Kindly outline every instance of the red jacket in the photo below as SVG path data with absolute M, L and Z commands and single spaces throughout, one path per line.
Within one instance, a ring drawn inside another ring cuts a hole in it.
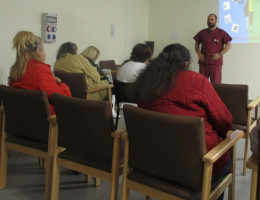
M 23 77 L 19 80 L 15 82 L 10 82 L 10 87 L 22 88 L 30 90 L 37 90 L 46 91 L 47 95 L 48 95 L 49 101 L 51 103 L 51 94 L 54 93 L 59 93 L 67 96 L 71 96 L 71 93 L 69 88 L 66 84 L 62 83 L 57 84 L 55 80 L 49 65 L 46 64 L 40 61 L 34 60 L 35 59 L 30 59 L 25 73 Z M 50 104 L 51 114 L 55 114 L 53 106 Z
M 211 84 L 204 76 L 192 71 L 180 71 L 176 78 L 176 82 L 175 87 L 170 89 L 164 94 L 160 97 L 148 105 L 143 105 L 139 103 L 138 106 L 147 109 L 159 112 L 166 113 L 188 116 L 195 116 L 204 118 L 205 125 L 206 143 L 207 152 L 210 150 L 222 141 L 222 138 L 226 138 L 226 132 L 231 128 L 232 122 L 232 116 L 231 114 L 218 95 Z M 229 159 L 229 153 L 226 153 L 214 164 L 213 173 L 214 174 L 218 173 L 227 163 Z

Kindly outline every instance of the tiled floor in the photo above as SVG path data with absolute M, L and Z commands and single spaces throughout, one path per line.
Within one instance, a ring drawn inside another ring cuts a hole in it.
M 8 164 L 7 185 L 5 189 L 0 191 L 0 200 L 44 200 L 44 193 L 45 173 L 38 165 L 38 159 L 34 158 L 12 151 L 8 158 Z M 109 183 L 102 181 L 100 187 L 94 187 L 93 183 L 85 183 L 85 177 L 81 174 L 76 175 L 71 171 L 62 169 L 60 183 L 59 200 L 104 200 L 109 199 Z M 237 164 L 235 200 L 248 200 L 250 195 L 251 173 L 249 169 L 246 176 L 242 176 L 242 171 L 244 140 L 242 139 L 238 142 L 237 149 Z M 130 195 L 130 199 L 135 200 L 144 200 L 145 196 L 141 194 L 131 191 Z M 124 126 L 124 119 L 119 119 L 119 128 Z M 120 176 L 119 191 L 118 197 L 120 197 L 121 189 L 121 178 Z M 227 200 L 227 191 L 224 199 Z

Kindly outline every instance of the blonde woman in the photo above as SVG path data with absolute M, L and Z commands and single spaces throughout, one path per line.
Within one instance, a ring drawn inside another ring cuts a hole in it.
M 99 48 L 98 50 L 95 46 L 94 46 L 90 46 L 88 47 L 81 52 L 81 55 L 88 60 L 88 61 L 92 66 L 96 68 L 99 73 L 102 78 L 103 76 L 102 80 L 108 80 L 108 79 L 101 70 L 100 67 L 94 62 L 99 58 L 100 54 Z M 113 104 L 112 113 L 113 117 L 116 118 L 116 114 L 117 115 L 114 109 L 115 101 L 115 95 L 112 95 L 112 106 Z M 121 118 L 120 114 L 119 117 L 120 118 Z
M 10 70 L 10 83 L 9 83 L 11 87 L 22 88 L 30 90 L 39 90 L 46 91 L 46 92 L 50 101 L 52 93 L 59 93 L 64 95 L 71 96 L 71 93 L 69 88 L 66 84 L 62 83 L 60 79 L 56 77 L 54 77 L 50 68 L 50 65 L 44 63 L 45 59 L 45 52 L 43 42 L 41 38 L 36 36 L 31 32 L 27 31 L 21 31 L 16 34 L 13 40 L 13 48 L 16 49 L 16 60 Z M 54 114 L 54 110 L 52 105 L 50 104 L 51 113 Z
M 101 71 L 99 67 L 95 62 L 99 57 L 100 56 L 100 52 L 97 48 L 93 46 L 90 46 L 88 47 L 84 50 L 81 52 L 81 55 L 87 59 L 92 66 L 97 68 L 97 70 L 101 76 L 104 76 L 103 72 Z

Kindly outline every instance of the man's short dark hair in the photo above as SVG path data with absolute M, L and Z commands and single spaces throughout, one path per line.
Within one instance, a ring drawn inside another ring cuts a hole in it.
M 217 20 L 217 15 L 212 13 L 208 15 L 212 15 L 216 18 L 214 19 Z

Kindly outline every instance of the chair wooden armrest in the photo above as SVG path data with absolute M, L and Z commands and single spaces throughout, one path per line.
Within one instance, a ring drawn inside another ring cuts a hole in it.
M 128 137 L 127 132 L 125 132 L 121 134 L 121 138 L 123 141 L 127 141 L 128 139 Z
M 244 133 L 243 131 L 239 130 L 235 130 L 224 140 L 216 146 L 206 154 L 203 157 L 203 161 L 206 162 L 213 163 L 215 162 L 228 150 L 241 138 L 243 137 Z
M 115 87 L 114 86 L 113 84 L 110 84 L 108 85 L 96 88 L 87 89 L 87 91 L 85 92 L 89 93 L 93 93 L 104 90 L 111 88 Z
M 114 73 L 112 72 L 116 73 L 119 71 L 117 70 L 111 70 L 111 73 Z M 104 72 L 102 72 L 106 75 L 110 75 L 110 73 Z
M 255 126 L 256 128 L 258 117 L 258 107 L 260 102 L 260 98 L 259 96 L 257 97 L 252 101 L 248 104 L 247 108 L 248 112 L 247 129 L 247 133 L 249 134 L 252 130 Z M 254 108 L 255 114 L 254 118 L 252 118 L 252 111 Z
M 250 109 L 256 108 L 259 104 L 260 102 L 260 96 L 257 97 L 252 101 L 249 103 L 247 108 Z
M 111 133 L 111 136 L 114 138 L 121 138 L 121 135 L 126 132 L 126 129 L 119 129 Z
M 119 71 L 117 70 L 111 70 L 111 72 L 113 72 L 117 73 Z
M 254 108 L 255 112 L 255 116 L 254 120 L 258 120 L 258 107 L 260 103 L 260 96 L 257 97 L 252 101 L 249 103 L 247 107 L 248 111 L 248 115 L 251 116 L 251 112 Z
M 52 123 L 56 123 L 56 119 L 57 121 L 56 116 L 57 115 L 52 115 L 48 117 L 47 120 L 48 121 Z
M 112 107 L 112 98 L 111 100 L 112 95 L 111 88 L 115 87 L 114 86 L 113 84 L 108 84 L 110 85 L 103 86 L 96 88 L 88 89 L 86 90 L 87 96 L 86 94 L 86 99 L 91 99 L 91 94 L 97 92 L 104 90 L 108 90 L 107 91 L 108 100 Z

